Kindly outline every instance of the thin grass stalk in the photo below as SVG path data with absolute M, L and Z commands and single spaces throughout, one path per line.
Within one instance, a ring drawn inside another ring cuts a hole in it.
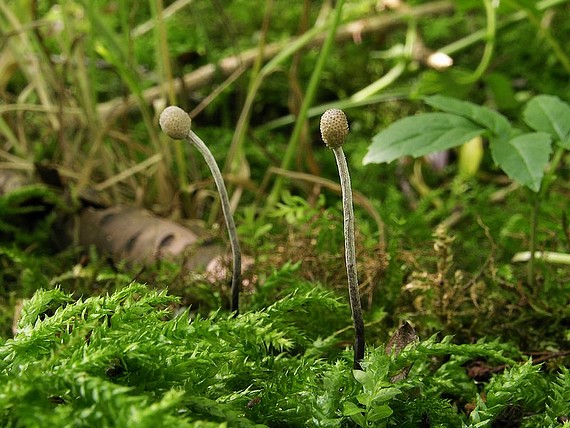
M 39 43 L 33 31 L 29 31 L 32 27 L 24 27 L 18 18 L 4 1 L 0 1 L 0 10 L 6 19 L 1 25 L 10 25 L 19 42 L 16 48 L 14 40 L 9 40 L 9 45 L 19 65 L 20 70 L 25 74 L 28 80 L 34 87 L 41 104 L 46 107 L 46 111 L 50 112 L 55 104 L 52 99 L 51 92 L 48 88 L 54 87 L 49 82 L 57 81 L 52 74 L 50 67 L 42 67 L 42 63 L 49 63 L 49 59 L 45 55 L 44 49 L 38 47 Z M 60 125 L 57 114 L 47 113 L 47 118 L 51 126 L 55 131 L 59 130 Z M 27 147 L 22 150 L 27 152 Z
M 250 87 L 237 125 L 235 134 L 229 149 L 224 169 L 227 170 L 232 163 L 237 159 L 237 155 L 242 152 L 248 123 L 255 98 L 265 78 L 275 71 L 283 62 L 289 58 L 296 52 L 304 47 L 320 34 L 324 28 L 321 27 L 314 27 L 286 46 L 263 67 Z
M 506 0 L 506 3 L 516 8 L 521 9 L 524 11 L 525 16 L 536 29 L 538 34 L 541 35 L 550 47 L 555 56 L 563 67 L 566 72 L 570 74 L 570 58 L 558 41 L 552 34 L 549 29 L 549 26 L 544 25 L 542 20 L 537 17 L 531 9 L 522 4 L 518 1 Z M 537 10 L 545 10 L 558 5 L 559 4 L 568 2 L 564 0 L 562 1 L 545 1 L 537 2 L 536 7 Z
M 280 166 L 283 169 L 289 169 L 294 155 L 298 149 L 301 133 L 307 119 L 307 114 L 310 107 L 313 102 L 318 86 L 322 77 L 322 73 L 325 63 L 329 56 L 332 45 L 335 38 L 336 31 L 340 23 L 341 19 L 344 0 L 339 0 L 335 7 L 332 22 L 328 30 L 327 35 L 322 47 L 309 82 L 292 134 Z M 281 177 L 277 177 L 271 192 L 267 200 L 266 209 L 271 207 L 276 203 L 280 196 L 283 180 Z
M 229 150 L 224 168 L 225 172 L 233 170 L 233 165 L 241 156 L 246 133 L 249 127 L 249 123 L 253 102 L 262 82 L 260 77 L 262 60 L 263 60 L 267 33 L 269 26 L 269 20 L 273 7 L 273 0 L 266 0 L 265 9 L 263 20 L 263 24 L 258 46 L 258 52 L 255 58 L 251 71 L 245 102 L 239 117 Z
M 566 149 L 559 145 L 547 169 L 543 178 L 541 187 L 538 193 L 531 192 L 531 196 L 532 202 L 530 218 L 529 243 L 529 257 L 527 271 L 527 282 L 533 293 L 539 292 L 536 289 L 536 283 L 535 262 L 536 258 L 538 218 L 540 213 L 540 209 L 541 203 L 554 180 L 554 176 L 559 165 L 562 159 L 562 156 Z
M 227 155 L 225 164 L 223 168 L 225 172 L 232 172 L 237 164 L 244 165 L 247 163 L 243 149 L 246 134 L 249 128 L 249 124 L 253 103 L 256 95 L 263 81 L 260 77 L 261 71 L 261 66 L 263 61 L 266 43 L 266 39 L 269 28 L 270 19 L 274 4 L 274 0 L 266 0 L 262 26 L 258 46 L 258 50 L 252 68 L 245 101 L 237 123 Z M 241 196 L 241 189 L 237 188 L 232 197 L 236 205 Z M 218 208 L 214 207 L 210 214 L 210 219 L 215 219 L 218 215 Z
M 136 98 L 147 132 L 149 138 L 156 151 L 162 154 L 165 162 L 158 165 L 157 172 L 157 192 L 160 201 L 166 203 L 171 202 L 171 189 L 167 179 L 168 175 L 168 170 L 167 166 L 171 164 L 170 151 L 161 141 L 156 130 L 150 109 L 143 96 L 143 92 L 140 83 L 140 79 L 129 65 L 129 52 L 117 38 L 109 29 L 100 18 L 92 1 L 82 0 L 80 2 L 86 10 L 88 18 L 101 43 L 98 49 L 98 53 L 115 67 L 119 75 L 130 91 Z M 128 28 L 127 16 L 126 12 L 122 12 L 122 27 Z M 127 40 L 127 46 L 131 42 Z M 91 172 L 85 171 L 86 174 Z
M 162 82 L 167 82 L 165 98 L 168 100 L 168 105 L 176 105 L 176 94 L 170 58 L 170 50 L 168 44 L 167 33 L 164 15 L 163 0 L 149 0 L 152 20 L 155 24 L 153 33 L 155 41 L 157 63 Z M 188 173 L 187 158 L 185 155 L 182 141 L 174 141 L 174 147 L 175 151 L 174 155 L 177 168 L 177 177 L 179 189 L 188 189 Z M 189 210 L 190 200 L 187 193 L 182 193 L 182 203 L 186 210 Z

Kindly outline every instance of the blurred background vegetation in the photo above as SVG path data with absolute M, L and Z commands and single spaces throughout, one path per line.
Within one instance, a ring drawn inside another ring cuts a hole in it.
M 331 1 L 219 0 L 136 1 L 90 0 L 62 1 L 0 0 L 0 169 L 5 183 L 29 183 L 15 193 L 4 189 L 0 228 L 2 335 L 9 336 L 15 305 L 40 287 L 51 288 L 58 284 L 78 293 L 97 293 L 125 284 L 134 274 L 119 261 L 109 262 L 103 255 L 66 246 L 64 252 L 53 241 L 73 241 L 74 230 L 56 228 L 62 215 L 74 217 L 86 206 L 133 205 L 187 225 L 192 223 L 218 237 L 220 213 L 207 170 L 190 146 L 168 140 L 158 129 L 158 113 L 169 104 L 179 105 L 192 115 L 194 129 L 210 147 L 222 167 L 231 194 L 242 244 L 254 263 L 246 277 L 246 294 L 263 288 L 264 279 L 286 262 L 301 262 L 299 275 L 345 293 L 341 205 L 334 158 L 319 139 L 318 118 L 327 107 L 344 108 L 352 129 L 345 149 L 353 176 L 362 295 L 372 342 L 382 343 L 388 330 L 409 319 L 423 337 L 435 331 L 456 334 L 463 342 L 487 335 L 515 341 L 524 349 L 567 349 L 570 338 L 570 271 L 567 266 L 539 262 L 536 285 L 527 283 L 524 265 L 511 263 L 512 255 L 528 249 L 530 197 L 498 171 L 483 143 L 474 155 L 462 155 L 471 165 L 468 175 L 462 173 L 459 150 L 415 160 L 405 159 L 386 165 L 361 165 L 372 136 L 397 119 L 428 110 L 421 97 L 432 94 L 443 94 L 495 108 L 518 125 L 524 103 L 536 94 L 551 94 L 570 102 L 569 0 L 529 0 L 396 1 L 362 0 Z M 136 278 L 173 289 L 185 303 L 205 312 L 227 303 L 227 280 L 211 284 L 175 263 L 164 263 L 136 271 Z M 557 171 L 558 178 L 542 205 L 537 232 L 538 249 L 570 253 L 568 153 Z M 342 6 L 340 23 L 333 19 Z

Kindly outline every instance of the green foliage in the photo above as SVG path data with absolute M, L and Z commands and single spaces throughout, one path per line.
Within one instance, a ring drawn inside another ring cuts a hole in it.
M 294 324 L 287 322 L 297 310 L 298 320 L 303 320 L 303 306 L 319 313 L 337 308 L 339 303 L 324 291 L 311 290 L 306 293 L 293 293 L 261 311 L 245 313 L 236 318 L 215 314 L 208 318 L 190 320 L 188 312 L 173 318 L 168 307 L 176 303 L 177 299 L 162 292 L 151 291 L 143 285 L 134 283 L 111 295 L 72 302 L 70 296 L 60 290 L 40 291 L 25 305 L 15 338 L 5 342 L 1 349 L 3 392 L 0 396 L 2 425 L 15 424 L 38 427 L 43 413 L 50 413 L 50 422 L 56 426 L 63 426 L 67 418 L 76 415 L 82 426 L 125 426 L 137 421 L 134 426 L 149 426 L 159 420 L 159 413 L 167 419 L 158 426 L 171 426 L 177 412 L 181 412 L 185 421 L 235 422 L 238 426 L 252 426 L 244 416 L 246 404 L 258 394 L 283 401 L 280 405 L 281 412 L 291 413 L 295 408 L 288 401 L 288 394 L 302 394 L 304 377 L 321 370 L 320 363 L 312 357 L 302 361 L 288 352 L 311 348 L 314 324 L 300 321 Z M 277 416 L 265 414 L 265 419 Z
M 494 161 L 509 177 L 536 192 L 540 190 L 545 168 L 550 158 L 552 139 L 562 147 L 567 147 L 570 139 L 570 130 L 567 119 L 570 106 L 553 96 L 538 96 L 529 101 L 522 115 L 528 125 L 538 132 L 524 132 L 511 126 L 504 116 L 486 107 L 478 106 L 472 103 L 437 95 L 426 98 L 426 103 L 446 113 L 428 113 L 402 119 L 394 123 L 375 136 L 363 163 L 376 163 L 389 162 L 402 156 L 410 156 L 417 157 L 458 146 L 484 133 L 490 141 L 490 148 Z
M 541 426 L 558 426 L 562 424 L 566 427 L 570 426 L 570 422 L 568 418 L 570 414 L 570 373 L 567 367 L 561 367 L 559 372 L 550 384 L 545 396 L 540 399 L 546 401 L 545 412 L 531 417 L 525 425 L 526 427 Z
M 83 258 L 77 250 L 55 258 L 48 237 L 54 223 L 53 207 L 65 208 L 44 186 L 24 188 L 0 198 L 0 426 L 246 427 L 261 424 L 272 427 L 427 426 L 560 426 L 570 413 L 570 375 L 558 360 L 543 366 L 532 365 L 518 350 L 567 349 L 570 287 L 567 269 L 538 260 L 537 285 L 530 294 L 511 255 L 527 246 L 528 212 L 525 192 L 506 193 L 483 173 L 479 181 L 450 179 L 457 170 L 453 161 L 441 172 L 422 169 L 429 193 L 419 195 L 409 188 L 419 163 L 394 165 L 380 169 L 359 167 L 371 130 L 418 111 L 416 102 L 400 101 L 443 93 L 472 103 L 437 96 L 427 98 L 425 104 L 441 111 L 400 120 L 374 139 L 374 162 L 388 162 L 411 153 L 413 157 L 456 146 L 474 136 L 484 136 L 490 143 L 484 162 L 497 164 L 509 177 L 534 191 L 556 185 L 556 198 L 544 195 L 536 247 L 568 252 L 566 152 L 570 147 L 568 60 L 564 44 L 570 30 L 567 1 L 504 1 L 496 8 L 497 30 L 494 40 L 486 36 L 482 1 L 458 1 L 454 12 L 421 16 L 385 12 L 396 24 L 388 33 L 352 32 L 354 43 L 339 39 L 324 65 L 311 117 L 326 103 L 347 103 L 353 138 L 346 153 L 353 167 L 353 186 L 366 195 L 386 226 L 386 246 L 378 250 L 374 230 L 358 212 L 359 260 L 368 336 L 365 371 L 353 372 L 348 347 L 353 343 L 344 287 L 338 295 L 329 289 L 344 283 L 340 208 L 327 206 L 324 194 L 309 202 L 322 188 L 317 181 L 295 179 L 296 189 L 282 192 L 283 202 L 259 217 L 259 189 L 267 189 L 268 168 L 281 162 L 291 129 L 279 133 L 267 123 L 294 123 L 320 49 L 306 49 L 275 62 L 252 101 L 250 126 L 236 162 L 240 170 L 227 170 L 232 185 L 244 189 L 237 211 L 241 234 L 256 262 L 243 303 L 246 310 L 234 319 L 220 311 L 225 291 L 175 263 L 165 262 L 136 273 L 136 279 L 167 288 L 179 299 L 130 281 L 135 275 L 92 251 Z M 288 43 L 327 17 L 320 3 L 273 2 L 265 24 L 259 1 L 194 2 L 159 20 L 154 2 L 69 1 L 57 2 L 13 2 L 1 8 L 0 19 L 4 30 L 1 134 L 5 141 L 3 159 L 21 169 L 28 161 L 49 158 L 70 185 L 104 190 L 112 203 L 136 201 L 174 215 L 208 217 L 208 185 L 191 160 L 187 168 L 158 137 L 151 110 L 161 85 L 229 55 L 243 54 L 244 66 L 225 82 L 221 72 L 173 95 L 166 84 L 158 98 L 176 98 L 188 111 L 201 103 L 196 122 L 210 137 L 217 159 L 226 159 L 250 75 L 247 50 L 263 47 L 267 56 L 271 42 Z M 333 161 L 319 145 L 314 120 L 303 126 L 303 150 L 297 168 L 331 178 L 337 177 Z M 431 337 L 390 356 L 381 345 L 391 327 L 410 319 L 423 337 L 440 330 L 456 339 Z M 342 14 L 347 23 L 375 21 L 376 0 L 347 0 Z M 449 52 L 455 64 L 445 71 L 431 69 L 414 55 L 424 48 Z M 387 74 L 402 66 L 390 83 L 398 88 L 355 102 L 353 95 Z M 435 251 L 434 225 L 447 221 L 451 212 L 458 223 L 451 224 L 445 251 Z M 489 71 L 473 77 L 483 46 L 495 45 Z M 410 14 L 446 2 L 408 1 Z M 11 327 L 21 300 L 41 288 L 23 307 L 14 338 Z M 136 163 L 160 153 L 162 161 L 149 167 Z M 486 376 L 474 379 L 472 365 L 487 368 Z M 104 101 L 121 101 L 110 113 Z M 134 109 L 122 117 L 123 100 Z M 404 39 L 419 43 L 401 48 Z M 498 339 L 472 342 L 485 335 Z M 165 9 L 185 2 L 165 2 Z M 186 169 L 195 185 L 187 186 Z
M 523 117 L 528 126 L 535 130 L 550 134 L 554 141 L 557 141 L 559 145 L 567 149 L 570 149 L 570 114 L 570 106 L 568 103 L 561 101 L 558 97 L 546 95 L 540 95 L 531 99 L 527 104 L 523 112 Z
M 484 426 L 500 419 L 507 408 L 520 407 L 534 421 L 551 421 L 567 411 L 569 390 L 567 369 L 556 376 L 545 375 L 539 366 L 518 363 L 521 357 L 516 348 L 495 342 L 456 345 L 449 336 L 440 341 L 434 336 L 425 341 L 416 342 L 390 355 L 381 348 L 371 347 L 363 363 L 364 371 L 352 371 L 351 355 L 347 352 L 327 363 L 329 349 L 319 348 L 312 311 L 334 313 L 338 308 L 338 300 L 320 290 L 294 291 L 264 309 L 246 312 L 236 317 L 215 313 L 206 318 L 191 318 L 188 311 L 175 316 L 171 309 L 178 299 L 140 284 L 133 283 L 111 295 L 75 300 L 59 289 L 39 291 L 25 304 L 15 337 L 0 344 L 0 420 L 3 426 L 103 426 L 132 426 L 136 427 L 165 426 L 199 427 L 206 426 L 284 426 L 297 427 L 389 426 L 416 427 L 427 421 L 439 427 Z M 482 359 L 490 365 L 504 365 L 504 371 L 497 370 L 481 391 L 466 370 L 466 363 Z M 458 405 L 476 401 L 475 409 L 467 416 Z M 286 278 L 294 267 L 288 267 L 272 279 Z
M 55 207 L 62 208 L 63 204 L 58 196 L 46 186 L 40 185 L 28 185 L 16 189 L 0 196 L 0 239 L 8 239 L 17 244 L 24 245 L 34 244 L 39 245 L 45 244 L 49 238 L 50 230 L 54 223 L 55 215 L 53 211 Z

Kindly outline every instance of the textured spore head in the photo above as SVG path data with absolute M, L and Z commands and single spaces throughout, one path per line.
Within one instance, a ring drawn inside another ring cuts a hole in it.
M 178 140 L 184 139 L 188 134 L 191 128 L 191 119 L 187 113 L 182 109 L 176 106 L 169 106 L 162 111 L 159 120 L 160 127 L 170 138 Z
M 324 112 L 320 120 L 320 129 L 323 141 L 330 148 L 336 148 L 342 146 L 349 131 L 348 121 L 344 112 L 339 109 L 329 109 Z

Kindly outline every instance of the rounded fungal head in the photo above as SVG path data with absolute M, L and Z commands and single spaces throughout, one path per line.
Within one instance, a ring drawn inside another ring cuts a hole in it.
M 184 139 L 188 134 L 191 128 L 191 118 L 184 110 L 176 106 L 169 106 L 162 111 L 159 120 L 160 127 L 170 138 L 178 140 Z
M 344 112 L 339 109 L 329 109 L 324 112 L 320 120 L 320 129 L 323 141 L 330 148 L 336 148 L 342 146 L 349 131 L 349 128 L 347 118 Z

